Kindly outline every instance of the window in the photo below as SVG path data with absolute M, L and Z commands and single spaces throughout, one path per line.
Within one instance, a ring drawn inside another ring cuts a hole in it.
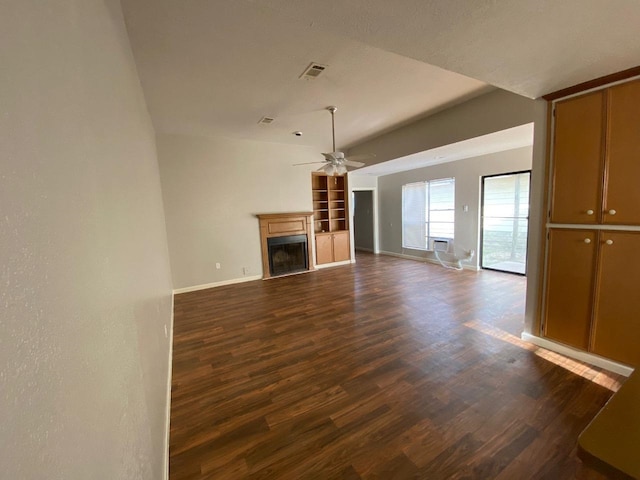
M 455 200 L 455 178 L 448 178 L 402 185 L 402 236 L 403 248 L 431 250 L 433 240 L 439 238 L 454 239 Z

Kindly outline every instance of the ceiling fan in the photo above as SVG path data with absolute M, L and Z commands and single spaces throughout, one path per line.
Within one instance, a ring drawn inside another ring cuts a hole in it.
M 376 155 L 370 154 L 365 154 L 357 155 L 346 158 L 343 152 L 336 151 L 335 140 L 335 128 L 334 115 L 338 108 L 334 106 L 330 106 L 326 109 L 331 113 L 332 123 L 332 129 L 333 151 L 330 153 L 321 153 L 325 158 L 324 162 L 308 162 L 294 165 L 303 165 L 321 163 L 325 164 L 316 171 L 322 171 L 328 175 L 332 176 L 337 174 L 340 175 L 347 173 L 347 166 L 359 168 L 366 164 L 355 159 L 365 159 L 374 157 Z

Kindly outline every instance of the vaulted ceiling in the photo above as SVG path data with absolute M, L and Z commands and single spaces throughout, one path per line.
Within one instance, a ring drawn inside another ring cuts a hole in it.
M 337 104 L 336 123 L 338 148 L 344 148 L 498 87 L 530 98 L 640 64 L 640 44 L 636 30 L 640 22 L 640 2 L 633 0 L 407 0 L 396 2 L 371 0 L 122 0 L 128 31 L 152 120 L 158 132 L 208 136 L 221 135 L 270 142 L 312 145 L 325 152 L 331 145 L 330 115 L 324 107 Z M 320 76 L 312 81 L 298 78 L 311 61 L 328 66 Z M 263 115 L 276 118 L 269 126 L 257 124 Z M 300 138 L 293 135 L 294 130 L 304 132 Z

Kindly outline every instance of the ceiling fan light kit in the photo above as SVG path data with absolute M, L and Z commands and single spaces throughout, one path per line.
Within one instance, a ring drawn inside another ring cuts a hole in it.
M 330 153 L 321 153 L 325 158 L 324 162 L 309 162 L 295 165 L 301 165 L 319 163 L 323 163 L 325 164 L 316 171 L 323 172 L 330 176 L 339 175 L 343 175 L 347 173 L 347 166 L 355 167 L 356 168 L 364 166 L 364 163 L 347 159 L 343 152 L 336 151 L 335 140 L 335 126 L 334 115 L 338 108 L 334 106 L 330 106 L 326 108 L 331 114 L 332 122 L 332 141 L 333 151 Z M 374 155 L 360 155 L 357 157 L 366 158 L 372 157 Z

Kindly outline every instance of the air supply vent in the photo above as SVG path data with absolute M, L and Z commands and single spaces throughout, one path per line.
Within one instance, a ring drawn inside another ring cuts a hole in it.
M 271 117 L 264 116 L 259 120 L 258 124 L 268 124 L 272 123 L 275 119 Z
M 317 64 L 319 63 L 312 62 L 305 70 L 300 76 L 299 78 L 310 79 L 314 79 L 318 77 L 327 67 L 327 65 Z

